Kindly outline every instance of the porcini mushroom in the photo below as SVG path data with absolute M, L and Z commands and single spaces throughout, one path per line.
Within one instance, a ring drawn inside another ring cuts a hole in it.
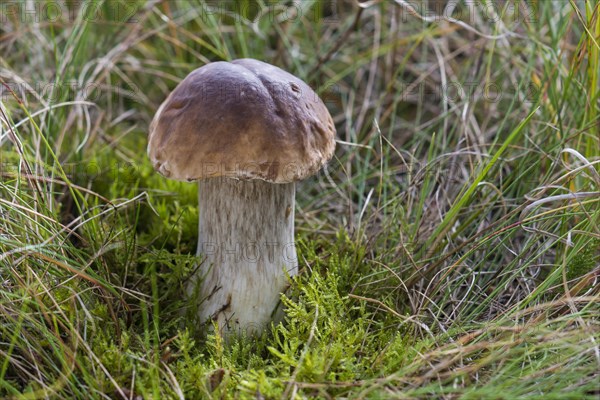
M 187 287 L 188 296 L 198 289 L 202 302 L 197 310 L 201 322 L 215 320 L 223 334 L 245 332 L 251 335 L 260 332 L 269 325 L 287 283 L 287 276 L 297 275 L 298 267 L 294 237 L 295 182 L 313 175 L 332 157 L 335 147 L 335 129 L 332 118 L 323 102 L 305 82 L 275 66 L 252 59 L 240 59 L 229 62 L 213 62 L 191 72 L 174 90 L 159 108 L 150 126 L 148 154 L 155 169 L 165 177 L 186 181 L 198 181 L 199 221 L 197 254 L 205 260 Z

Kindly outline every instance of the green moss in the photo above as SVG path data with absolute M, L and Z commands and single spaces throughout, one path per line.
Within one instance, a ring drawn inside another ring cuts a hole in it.
M 567 280 L 574 280 L 587 274 L 600 265 L 600 239 L 596 238 L 592 238 L 584 244 L 581 248 L 573 249 L 575 253 L 568 263 L 567 266 Z

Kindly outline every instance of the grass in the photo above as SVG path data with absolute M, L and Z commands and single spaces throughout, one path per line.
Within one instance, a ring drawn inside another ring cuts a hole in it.
M 452 11 L 444 1 L 418 2 L 391 1 L 355 2 L 176 1 L 75 3 L 48 1 L 2 4 L 0 34 L 0 397 L 11 399 L 64 398 L 336 398 L 593 399 L 600 393 L 599 307 L 600 239 L 600 86 L 599 82 L 600 4 L 596 1 L 485 1 L 469 7 L 463 0 Z M 338 134 L 337 154 L 324 171 L 298 187 L 296 223 L 301 272 L 285 298 L 286 321 L 259 338 L 242 338 L 227 345 L 216 335 L 203 336 L 184 314 L 183 284 L 194 268 L 198 210 L 195 185 L 169 181 L 154 172 L 145 154 L 147 127 L 159 104 L 183 77 L 206 62 L 250 57 L 273 63 L 301 77 L 321 94 L 334 118 Z

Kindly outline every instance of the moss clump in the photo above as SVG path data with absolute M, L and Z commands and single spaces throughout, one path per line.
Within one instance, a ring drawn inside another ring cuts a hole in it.
M 600 264 L 600 239 L 596 238 L 593 238 L 588 241 L 587 245 L 575 250 L 573 250 L 575 253 L 567 265 L 566 275 L 568 280 L 575 280 L 589 273 Z

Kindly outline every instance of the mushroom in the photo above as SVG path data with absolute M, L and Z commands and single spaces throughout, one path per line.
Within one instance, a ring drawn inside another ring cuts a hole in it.
M 159 108 L 150 126 L 148 154 L 156 171 L 168 178 L 186 181 L 198 181 L 199 220 L 197 255 L 204 257 L 204 261 L 186 288 L 188 296 L 199 295 L 198 315 L 201 322 L 216 321 L 222 334 L 259 334 L 269 325 L 279 307 L 280 294 L 287 288 L 288 277 L 299 273 L 294 237 L 295 182 L 313 175 L 332 157 L 335 147 L 335 128 L 332 118 L 323 102 L 305 82 L 275 66 L 254 59 L 240 59 L 229 62 L 213 62 L 191 72 L 174 90 Z

